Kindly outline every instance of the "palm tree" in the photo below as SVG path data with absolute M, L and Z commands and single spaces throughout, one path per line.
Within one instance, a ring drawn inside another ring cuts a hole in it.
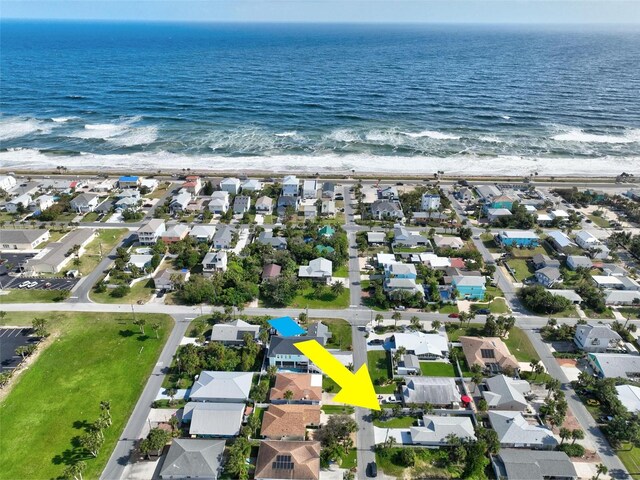
M 159 338 L 159 332 L 160 324 L 157 322 L 155 322 L 151 324 L 152 329 L 155 331 L 156 337 L 158 340 Z
M 548 399 L 552 393 L 552 392 L 557 390 L 560 388 L 561 384 L 559 380 L 555 378 L 549 378 L 545 383 L 545 387 L 548 391 L 546 399 L 547 398 Z
M 339 296 L 344 292 L 345 288 L 344 284 L 340 281 L 336 281 L 332 283 L 331 288 L 332 293 L 336 296 Z
M 571 431 L 572 445 L 577 441 L 575 440 L 581 440 L 585 438 L 585 436 L 584 432 L 580 429 L 575 429 Z
M 111 424 L 111 415 L 110 411 L 111 407 L 111 401 L 107 400 L 104 400 L 100 402 L 100 409 L 103 413 L 107 419 L 108 421 L 109 427 Z
M 83 474 L 87 467 L 86 463 L 83 461 L 79 461 L 66 467 L 62 474 L 63 478 L 70 480 L 83 480 Z
M 594 480 L 598 480 L 599 476 L 602 474 L 606 474 L 608 473 L 608 469 L 604 464 L 600 463 L 596 466 L 597 475 L 594 478 Z
M 146 321 L 144 318 L 140 318 L 133 321 L 133 324 L 139 326 L 141 334 L 144 334 L 144 326 L 146 325 Z
M 277 366 L 273 365 L 269 365 L 271 366 L 267 367 L 267 376 L 271 379 L 275 378 L 276 375 L 278 370 Z
M 410 324 L 412 328 L 416 330 L 420 330 L 421 324 L 420 319 L 416 316 L 412 316 L 410 320 Z
M 442 322 L 439 320 L 435 320 L 431 322 L 432 328 L 432 329 L 438 331 L 442 325 Z
M 377 322 L 378 326 L 382 325 L 383 321 L 384 321 L 384 317 L 383 315 L 378 313 L 375 317 L 375 321 Z
M 536 373 L 537 374 L 536 370 L 538 365 L 540 364 L 540 361 L 536 359 L 532 359 L 529 364 L 529 365 L 531 368 L 532 373 Z
M 393 313 L 392 318 L 394 321 L 394 328 L 397 328 L 397 323 L 399 319 L 400 321 L 402 317 L 400 313 L 400 312 L 397 311 Z
M 481 383 L 484 377 L 483 373 L 482 368 L 479 364 L 475 364 L 471 366 L 470 371 L 472 373 L 471 380 L 474 384 L 474 392 L 479 384 Z
M 564 442 L 564 441 L 571 437 L 572 432 L 568 428 L 562 427 L 561 427 L 559 431 L 559 435 L 561 439 L 561 446 Z
M 291 403 L 290 402 L 293 398 L 294 393 L 290 390 L 286 390 L 288 391 L 285 391 L 283 396 L 286 401 L 287 399 L 287 403 Z

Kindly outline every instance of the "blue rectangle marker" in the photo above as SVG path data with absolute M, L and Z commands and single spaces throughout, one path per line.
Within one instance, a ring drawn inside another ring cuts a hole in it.
M 279 335 L 287 337 L 292 336 L 296 336 L 304 334 L 305 330 L 300 327 L 291 317 L 286 316 L 284 317 L 277 318 L 268 321 L 271 326 L 276 329 Z

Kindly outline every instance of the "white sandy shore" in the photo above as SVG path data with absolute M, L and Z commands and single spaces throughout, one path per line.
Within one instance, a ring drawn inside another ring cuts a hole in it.
M 527 158 L 512 156 L 474 158 L 470 156 L 451 157 L 447 158 L 341 155 L 308 156 L 284 155 L 254 157 L 188 156 L 164 152 L 104 155 L 88 154 L 76 156 L 62 156 L 46 155 L 31 149 L 20 149 L 12 151 L 0 152 L 0 168 L 22 170 L 50 170 L 61 164 L 71 170 L 95 170 L 134 171 L 179 170 L 187 167 L 198 171 L 239 172 L 259 171 L 268 172 L 347 173 L 353 169 L 360 174 L 390 174 L 429 175 L 441 170 L 447 175 L 492 176 L 501 177 L 526 175 L 536 173 L 547 176 L 559 176 L 596 177 L 615 176 L 623 172 L 640 175 L 640 155 L 634 157 L 572 158 Z

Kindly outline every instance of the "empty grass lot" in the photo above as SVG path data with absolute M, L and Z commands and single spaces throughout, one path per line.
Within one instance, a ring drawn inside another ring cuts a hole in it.
M 131 315 L 94 313 L 29 313 L 7 314 L 4 324 L 17 325 L 29 325 L 35 316 L 49 319 L 51 332 L 58 337 L 40 355 L 32 366 L 19 377 L 12 390 L 0 405 L 0 423 L 2 430 L 0 437 L 0 479 L 42 479 L 59 478 L 69 461 L 85 460 L 88 466 L 83 478 L 98 478 L 108 459 L 120 434 L 136 403 L 172 327 L 172 319 L 164 315 L 144 315 L 148 325 L 153 322 L 160 322 L 159 338 L 146 326 L 148 336 L 140 336 L 138 328 L 131 323 Z M 111 400 L 112 426 L 104 431 L 105 442 L 97 458 L 91 457 L 75 446 L 75 439 L 83 434 L 87 425 L 98 417 L 100 400 Z
M 326 325 L 327 325 L 332 335 L 327 344 L 327 348 L 336 348 L 342 350 L 350 350 L 352 345 L 352 327 L 347 321 L 340 319 L 322 319 L 321 322 Z
M 373 422 L 374 426 L 384 428 L 408 428 L 416 424 L 416 418 L 409 416 L 405 416 L 401 417 L 395 417 L 384 421 L 380 420 L 374 420 Z
M 444 377 L 456 377 L 456 376 L 453 364 L 442 362 L 430 361 L 428 362 L 420 362 L 421 371 L 423 376 Z
M 396 389 L 395 382 L 388 385 L 381 386 L 376 384 L 376 381 L 386 382 L 390 380 L 390 360 L 386 351 L 384 350 L 373 350 L 367 352 L 368 364 L 368 368 L 371 378 L 374 383 L 376 393 L 393 393 Z
M 102 247 L 102 255 L 107 255 L 118 243 L 128 231 L 127 229 L 101 229 L 103 230 L 98 230 L 96 238 L 90 242 L 81 258 L 81 263 L 79 267 L 79 270 L 82 275 L 86 275 L 92 272 L 103 258 L 100 253 Z
M 105 292 L 99 293 L 92 291 L 90 293 L 90 299 L 97 303 L 114 304 L 135 304 L 139 301 L 142 301 L 146 303 L 154 292 L 154 283 L 152 278 L 147 280 L 143 280 L 135 284 L 131 289 L 129 294 L 120 298 L 110 295 L 111 289 L 107 289 Z
M 526 259 L 519 258 L 519 259 L 514 258 L 507 261 L 507 263 L 511 269 L 514 274 L 515 279 L 520 282 L 533 275 L 534 271 L 532 267 Z
M 296 308 L 330 308 L 346 308 L 349 306 L 350 298 L 349 289 L 345 289 L 342 294 L 335 296 L 328 286 L 325 292 L 320 297 L 316 297 L 313 287 L 302 291 L 294 298 L 294 299 L 290 306 Z
M 16 289 L 10 291 L 8 294 L 0 296 L 0 304 L 5 303 L 42 303 L 59 302 L 65 299 L 65 292 L 50 290 L 36 290 Z

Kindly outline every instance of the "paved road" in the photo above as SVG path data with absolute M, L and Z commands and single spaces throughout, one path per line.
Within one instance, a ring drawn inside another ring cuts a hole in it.
M 608 467 L 610 476 L 614 478 L 626 479 L 630 477 L 626 469 L 610 445 L 602 432 L 598 427 L 595 421 L 582 402 L 581 402 L 572 388 L 567 377 L 562 369 L 559 365 L 548 346 L 542 340 L 539 333 L 531 329 L 527 329 L 526 332 L 541 360 L 550 375 L 555 378 L 561 381 L 563 390 L 570 409 L 579 423 L 581 428 L 585 433 L 587 440 L 596 447 L 601 458 L 602 463 Z
M 104 480 L 120 480 L 124 476 L 130 457 L 130 453 L 133 448 L 135 440 L 139 439 L 151 409 L 151 405 L 162 385 L 167 367 L 171 364 L 172 359 L 181 340 L 185 335 L 192 316 L 180 315 L 175 315 L 174 320 L 176 322 L 147 383 L 128 421 L 100 478 Z

